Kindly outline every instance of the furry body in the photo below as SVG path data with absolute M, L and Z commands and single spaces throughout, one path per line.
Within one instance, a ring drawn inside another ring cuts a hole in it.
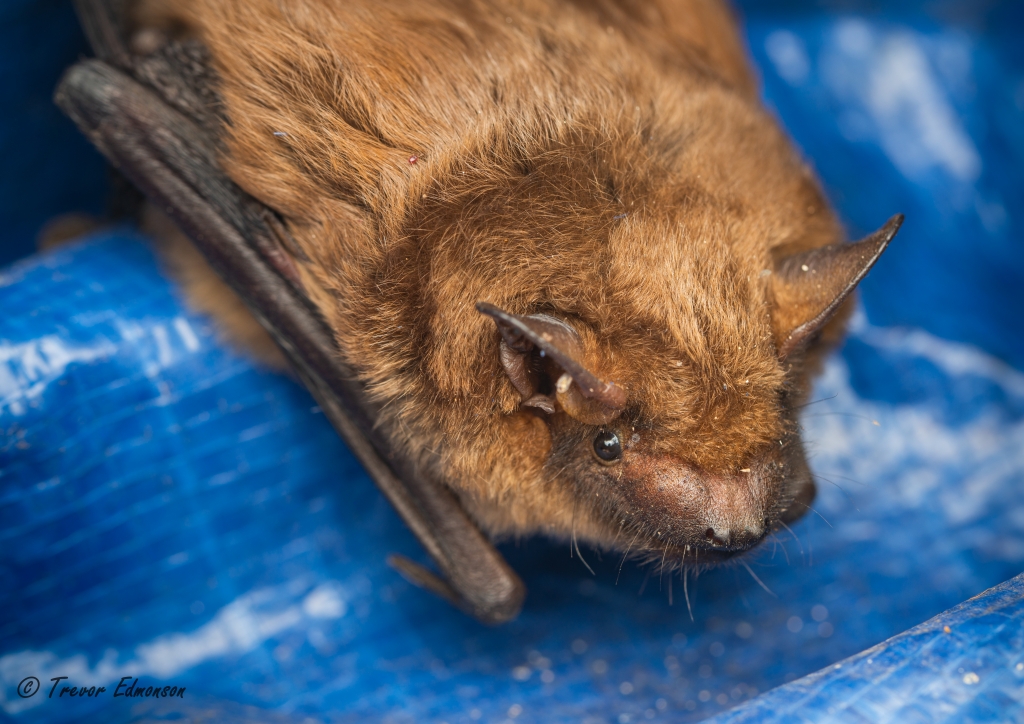
M 751 508 L 751 540 L 762 537 L 810 482 L 792 415 L 808 379 L 808 353 L 779 359 L 779 329 L 791 327 L 765 272 L 779 255 L 837 243 L 843 236 L 811 173 L 760 103 L 729 12 L 711 0 L 664 2 L 449 1 L 189 0 L 143 7 L 141 21 L 197 35 L 209 49 L 220 81 L 224 169 L 239 186 L 281 214 L 306 259 L 296 262 L 305 288 L 333 329 L 342 354 L 383 406 L 381 425 L 401 450 L 424 459 L 450 485 L 483 528 L 495 536 L 537 533 L 579 538 L 603 547 L 670 553 L 682 561 L 693 542 L 717 529 L 720 510 Z M 627 406 L 610 425 L 591 425 L 561 411 L 545 415 L 528 408 L 502 366 L 495 324 L 474 307 L 481 300 L 518 315 L 544 314 L 566 322 L 580 338 L 580 362 L 627 392 Z M 597 465 L 590 446 L 596 432 L 614 426 L 628 453 L 619 466 Z

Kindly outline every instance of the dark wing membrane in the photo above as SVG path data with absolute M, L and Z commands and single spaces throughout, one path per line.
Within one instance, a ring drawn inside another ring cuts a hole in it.
M 216 165 L 216 110 L 202 48 L 187 40 L 154 55 L 136 59 L 128 52 L 123 25 L 123 3 L 116 0 L 82 0 L 77 7 L 100 60 L 85 60 L 67 71 L 57 90 L 56 102 L 122 174 L 133 182 L 189 235 L 213 267 L 236 292 L 280 346 L 332 424 L 440 568 L 442 578 L 403 558 L 393 557 L 390 562 L 411 580 L 440 594 L 484 622 L 501 623 L 517 616 L 526 592 L 520 580 L 467 515 L 452 492 L 409 460 L 399 458 L 375 427 L 376 411 L 350 369 L 342 363 L 329 328 L 301 291 L 284 227 L 277 214 L 238 189 Z

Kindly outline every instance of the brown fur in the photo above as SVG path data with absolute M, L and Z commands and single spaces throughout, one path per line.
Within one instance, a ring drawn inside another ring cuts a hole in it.
M 69 213 L 54 218 L 49 221 L 40 229 L 36 240 L 37 248 L 42 251 L 54 249 L 78 238 L 86 235 L 102 226 L 101 221 L 87 214 Z
M 684 498 L 727 507 L 747 495 L 775 519 L 789 502 L 782 471 L 799 445 L 791 410 L 806 388 L 805 359 L 780 362 L 773 337 L 769 285 L 773 254 L 840 242 L 841 232 L 811 173 L 755 97 L 752 77 L 729 12 L 713 0 L 613 1 L 361 0 L 177 0 L 149 6 L 145 15 L 188 28 L 209 46 L 219 75 L 225 116 L 223 165 L 235 183 L 283 215 L 310 262 L 299 266 L 306 288 L 334 330 L 342 353 L 383 405 L 382 425 L 401 449 L 431 459 L 484 528 L 496 535 L 544 532 L 622 548 L 659 549 L 666 529 L 674 552 L 704 529 L 686 523 L 687 503 L 675 515 L 660 509 L 656 480 L 685 461 Z M 617 424 L 635 456 L 617 469 L 597 466 L 588 447 L 596 429 L 560 414 L 545 418 L 520 407 L 521 398 L 501 369 L 495 324 L 473 308 L 481 299 L 516 314 L 547 313 L 569 322 L 582 337 L 584 364 L 628 391 L 628 406 Z M 746 468 L 762 483 L 744 485 Z

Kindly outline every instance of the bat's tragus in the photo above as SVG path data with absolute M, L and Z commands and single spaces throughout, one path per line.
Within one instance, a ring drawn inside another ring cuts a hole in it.
M 556 404 L 575 419 L 592 424 L 606 423 L 615 419 L 623 410 L 627 397 L 625 390 L 614 382 L 602 380 L 579 361 L 580 339 L 571 326 L 551 316 L 540 314 L 521 316 L 508 313 L 489 303 L 479 302 L 475 305 L 478 311 L 494 319 L 502 338 L 500 350 L 501 363 L 509 379 L 523 398 L 523 405 L 554 413 Z M 539 390 L 533 371 L 528 363 L 528 355 L 535 350 L 559 368 L 555 383 L 546 394 Z

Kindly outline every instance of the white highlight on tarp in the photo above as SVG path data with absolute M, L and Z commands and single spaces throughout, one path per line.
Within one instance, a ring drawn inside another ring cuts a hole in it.
M 121 676 L 151 677 L 165 681 L 178 674 L 212 659 L 240 656 L 255 649 L 279 634 L 289 630 L 315 627 L 317 621 L 342 618 L 347 612 L 346 591 L 340 582 L 329 579 L 303 595 L 297 595 L 295 584 L 258 589 L 243 595 L 220 610 L 211 620 L 193 631 L 165 634 L 136 646 L 131 657 L 126 659 L 116 650 L 108 649 L 100 660 L 91 666 L 83 653 L 63 658 L 49 651 L 25 650 L 0 657 L 0 708 L 10 716 L 42 704 L 47 698 L 53 677 L 68 676 L 62 684 L 78 686 L 106 686 L 109 697 Z M 14 693 L 19 682 L 29 675 L 37 677 L 42 684 L 40 694 L 24 700 Z
M 116 337 L 111 338 L 100 336 L 88 342 L 75 343 L 57 334 L 46 335 L 24 342 L 0 342 L 0 414 L 24 415 L 29 405 L 41 395 L 49 385 L 58 381 L 72 365 L 92 363 L 115 356 L 123 345 L 136 346 L 152 345 L 152 352 L 140 355 L 149 358 L 144 371 L 147 376 L 153 377 L 180 361 L 184 356 L 198 351 L 201 347 L 200 340 L 186 318 L 179 316 L 170 320 L 173 336 L 166 325 L 158 323 L 151 326 L 132 321 L 115 320 Z
M 15 415 L 25 414 L 27 404 L 39 397 L 49 384 L 58 380 L 69 366 L 75 363 L 88 363 L 111 356 L 116 352 L 116 346 L 107 339 L 100 339 L 91 344 L 74 344 L 56 335 L 47 335 L 27 342 L 13 343 L 0 342 L 0 414 L 6 412 Z
M 835 23 L 816 59 L 811 58 L 801 37 L 785 29 L 775 30 L 765 38 L 765 50 L 779 76 L 793 87 L 805 85 L 816 63 L 820 80 L 832 97 L 840 103 L 839 127 L 848 140 L 876 142 L 905 177 L 917 180 L 935 170 L 940 170 L 959 183 L 971 184 L 979 178 L 982 168 L 981 156 L 962 123 L 942 79 L 969 77 L 971 56 L 968 40 L 959 36 L 933 38 L 905 30 L 879 30 L 860 19 L 846 18 Z

